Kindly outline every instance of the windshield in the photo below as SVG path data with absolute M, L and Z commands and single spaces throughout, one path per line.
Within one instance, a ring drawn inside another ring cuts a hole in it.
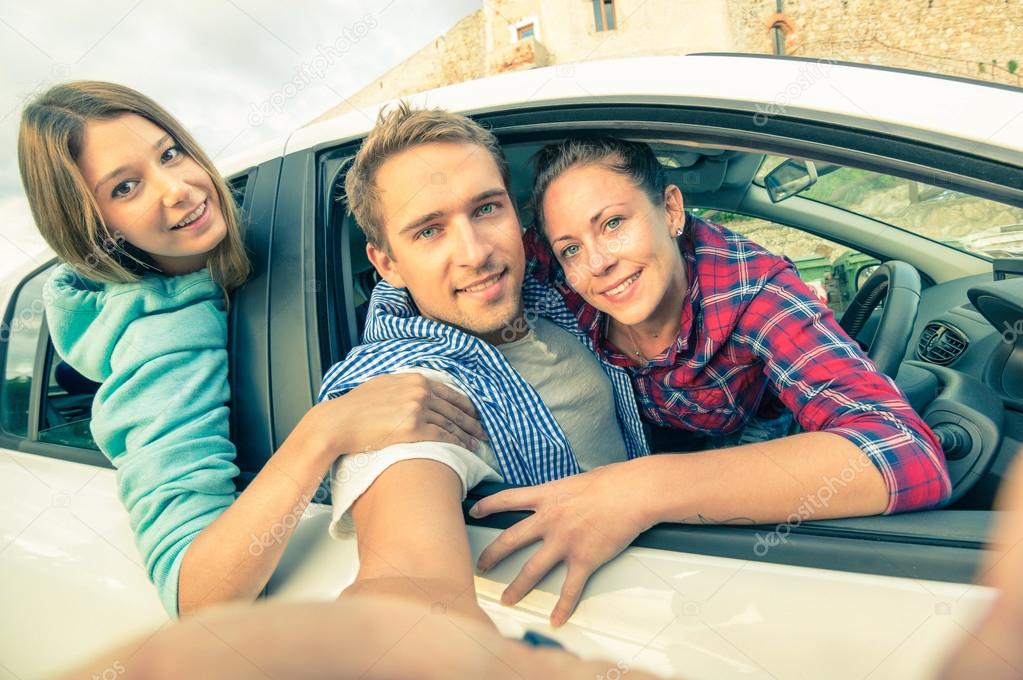
M 826 163 L 817 163 L 818 181 L 799 192 L 799 196 L 844 209 L 941 242 L 965 252 L 990 257 L 1023 257 L 1023 209 L 962 193 L 940 185 L 924 183 L 884 174 Z M 760 186 L 764 185 L 764 176 L 788 158 L 766 155 L 754 180 Z

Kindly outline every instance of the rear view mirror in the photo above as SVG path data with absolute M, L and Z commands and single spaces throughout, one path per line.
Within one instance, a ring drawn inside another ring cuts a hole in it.
M 780 164 L 764 177 L 765 186 L 773 203 L 777 203 L 794 195 L 815 184 L 818 178 L 818 174 L 814 163 L 808 160 L 788 159 Z

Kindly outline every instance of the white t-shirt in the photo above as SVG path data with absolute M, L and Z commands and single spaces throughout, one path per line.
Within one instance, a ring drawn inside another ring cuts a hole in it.
M 527 335 L 516 341 L 496 346 L 513 367 L 534 387 L 567 437 L 581 469 L 587 470 L 627 458 L 627 450 L 617 421 L 611 384 L 594 355 L 571 334 L 543 318 L 537 318 Z M 457 445 L 440 442 L 416 442 L 393 445 L 376 451 L 342 456 L 332 465 L 331 482 L 333 513 L 330 531 L 334 537 L 348 536 L 354 532 L 350 511 L 352 505 L 391 464 L 410 459 L 428 459 L 447 464 L 461 479 L 463 500 L 469 489 L 484 481 L 503 481 L 496 456 L 487 442 L 481 442 L 475 453 Z M 399 372 L 416 372 L 461 391 L 448 374 L 429 368 L 410 368 Z

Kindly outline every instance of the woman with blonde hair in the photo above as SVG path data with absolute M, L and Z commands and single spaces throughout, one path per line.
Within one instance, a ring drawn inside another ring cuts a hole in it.
M 56 351 L 75 371 L 100 384 L 93 405 L 91 427 L 96 443 L 117 469 L 117 486 L 148 573 L 172 618 L 216 602 L 254 599 L 268 581 L 296 524 L 281 520 L 305 509 L 338 454 L 427 439 L 470 445 L 483 434 L 467 398 L 415 375 L 384 376 L 339 399 L 313 406 L 243 492 L 235 493 L 235 447 L 229 439 L 226 305 L 231 292 L 243 284 L 250 272 L 237 212 L 225 181 L 189 133 L 162 106 L 130 88 L 105 82 L 83 81 L 57 85 L 24 108 L 19 135 L 19 164 L 24 187 L 38 228 L 61 261 L 43 290 L 48 324 Z M 265 535 L 281 538 L 253 550 L 253 538 Z

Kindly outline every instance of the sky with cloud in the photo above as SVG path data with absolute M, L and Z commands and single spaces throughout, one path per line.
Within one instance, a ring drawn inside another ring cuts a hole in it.
M 146 93 L 178 117 L 212 156 L 227 157 L 255 144 L 285 135 L 350 96 L 432 40 L 480 5 L 480 0 L 293 0 L 285 3 L 266 0 L 180 0 L 170 3 L 153 0 L 91 0 L 86 3 L 50 0 L 0 0 L 0 207 L 0 278 L 30 260 L 38 260 L 45 247 L 35 228 L 23 194 L 16 159 L 17 129 L 23 104 L 52 85 L 65 80 L 92 79 L 116 81 Z

